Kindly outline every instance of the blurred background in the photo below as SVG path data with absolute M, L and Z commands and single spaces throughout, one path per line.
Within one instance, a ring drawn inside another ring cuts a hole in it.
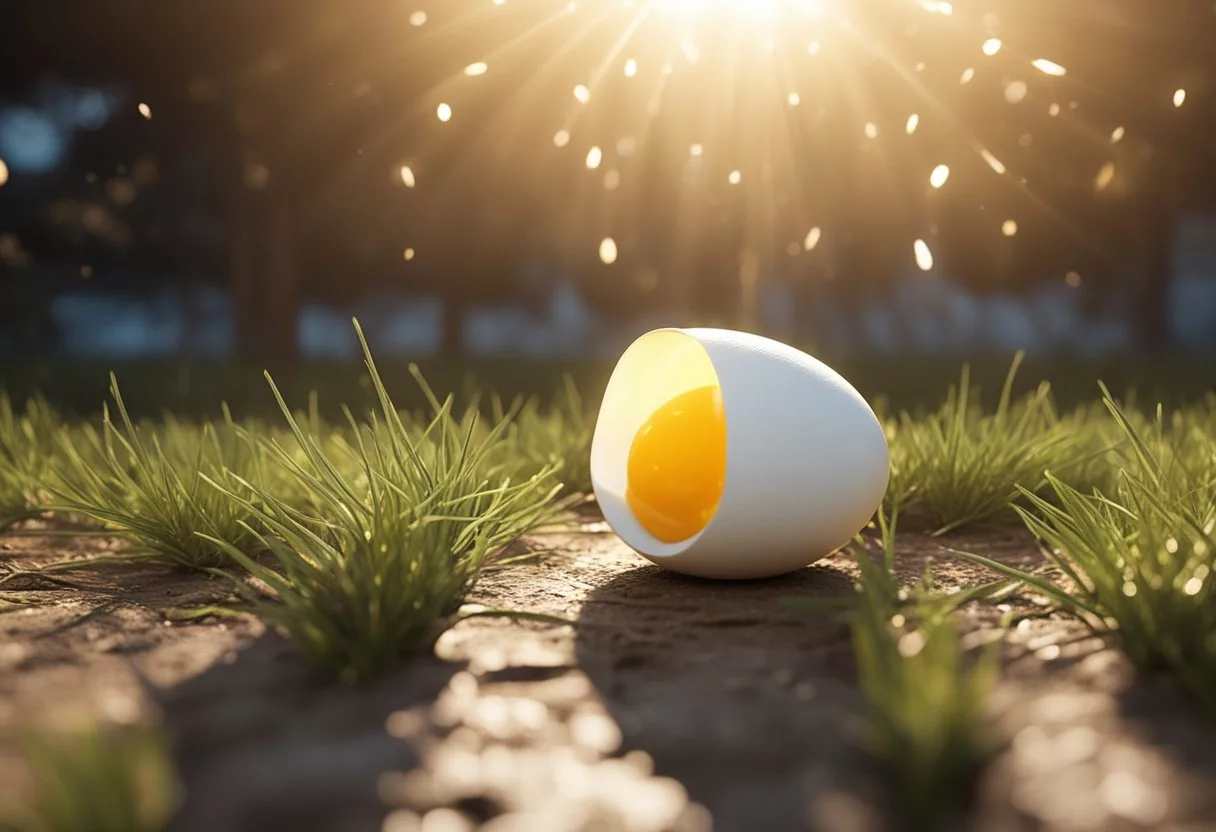
M 850 367 L 897 361 L 907 368 L 1007 356 L 1019 348 L 1051 366 L 1102 366 L 1144 385 L 1169 375 L 1197 391 L 1213 384 L 1205 357 L 1216 353 L 1216 157 L 1213 152 L 1216 7 L 1211 0 L 536 0 L 9 0 L 0 12 L 0 377 L 12 392 L 81 388 L 97 402 L 105 387 L 95 368 L 141 364 L 160 395 L 237 396 L 228 382 L 200 383 L 246 367 L 326 367 L 336 377 L 360 354 L 349 319 L 358 316 L 379 356 L 488 364 L 501 379 L 506 361 L 599 366 L 649 327 L 697 323 L 749 329 L 791 341 Z

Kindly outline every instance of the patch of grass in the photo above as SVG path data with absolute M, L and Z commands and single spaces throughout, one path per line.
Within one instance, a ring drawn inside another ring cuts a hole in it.
M 45 401 L 39 398 L 29 399 L 23 411 L 18 411 L 7 394 L 0 394 L 0 531 L 16 521 L 35 515 L 44 500 L 54 437 L 60 429 L 60 418 Z
M 822 604 L 819 599 L 788 599 L 797 607 L 841 612 L 849 623 L 860 688 L 865 700 L 871 751 L 890 773 L 909 829 L 939 829 L 963 800 L 982 766 L 1000 746 L 986 719 L 986 701 L 998 675 L 997 653 L 991 644 L 969 649 L 960 636 L 953 614 L 968 602 L 995 598 L 1015 588 L 1016 581 L 1003 580 L 955 592 L 935 590 L 930 572 L 909 588 L 902 587 L 895 572 L 895 529 L 899 513 L 897 502 L 888 522 L 886 512 L 880 510 L 877 521 L 880 537 L 874 542 L 859 534 L 849 549 L 860 569 L 854 596 Z
M 875 554 L 861 538 L 853 547 L 860 571 L 857 603 L 850 617 L 860 687 L 867 702 L 873 750 L 893 774 L 904 811 L 923 829 L 940 824 L 997 746 L 985 717 L 986 702 L 997 676 L 996 652 L 983 648 L 976 657 L 968 657 L 951 614 L 964 603 L 1005 590 L 1008 584 L 999 582 L 952 595 L 933 592 L 928 574 L 911 592 L 900 590 L 893 571 L 895 516 L 888 523 L 880 513 L 881 551 Z
M 1045 470 L 1058 469 L 1080 458 L 1076 434 L 1059 428 L 1048 384 L 1043 383 L 1034 392 L 1016 402 L 1012 396 L 1013 383 L 1022 358 L 1020 353 L 1010 368 L 995 412 L 985 413 L 969 380 L 969 371 L 965 366 L 959 385 L 950 389 L 940 410 L 918 420 L 904 411 L 894 427 L 889 427 L 893 466 L 892 497 L 927 506 L 939 534 L 973 523 L 987 520 L 1005 512 L 1023 485 L 1033 492 L 1043 486 Z
M 522 459 L 526 469 L 536 472 L 557 465 L 557 475 L 568 494 L 590 494 L 592 489 L 590 470 L 590 449 L 596 415 L 586 407 L 570 375 L 564 378 L 564 387 L 547 409 L 534 398 L 530 399 L 519 408 L 506 433 L 504 447 Z M 494 421 L 502 421 L 507 413 L 500 400 L 495 399 L 493 415 Z
M 258 481 L 271 479 L 258 443 L 226 413 L 224 420 L 193 425 L 170 417 L 159 426 L 135 425 L 127 412 L 116 378 L 111 375 L 111 393 L 118 421 L 107 405 L 100 430 L 61 434 L 59 467 L 52 487 L 56 498 L 53 509 L 91 519 L 132 544 L 123 557 L 148 557 L 196 570 L 230 564 L 225 552 L 207 538 L 220 539 L 244 552 L 252 552 L 259 542 L 248 523 L 252 516 L 245 506 L 208 485 L 205 477 L 224 479 L 233 474 Z
M 1216 595 L 1211 574 L 1216 567 L 1216 438 L 1209 426 L 1210 413 L 1196 412 L 1166 421 L 1160 411 L 1148 432 L 1135 424 L 1143 419 L 1125 413 L 1103 387 L 1104 401 L 1127 442 L 1120 452 L 1122 466 L 1112 493 L 1084 492 L 1050 475 L 1053 502 L 1026 492 L 1027 507 L 1017 509 L 1030 530 L 1043 542 L 1045 556 L 1065 576 L 1063 585 L 972 553 L 955 552 L 960 556 L 1031 584 L 1064 610 L 1075 615 L 1096 633 L 1113 637 L 1139 669 L 1148 672 L 1164 670 L 1174 675 L 1207 711 L 1216 716 Z
M 27 732 L 20 742 L 33 779 L 33 796 L 18 817 L 0 821 L 0 830 L 11 832 L 157 832 L 167 829 L 179 805 L 181 791 L 164 738 L 158 729 L 144 726 L 94 726 L 62 732 Z
M 475 408 L 463 419 L 452 415 L 452 398 L 438 402 L 415 369 L 416 377 L 433 404 L 434 416 L 419 433 L 402 418 L 384 386 L 362 332 L 355 323 L 380 406 L 364 423 L 347 413 L 358 471 L 335 461 L 333 451 L 303 429 L 268 374 L 267 378 L 305 458 L 300 464 L 278 443 L 270 444 L 279 461 L 314 497 L 312 509 L 296 509 L 259 484 L 235 476 L 211 478 L 215 489 L 252 516 L 244 527 L 268 550 L 275 568 L 256 561 L 232 542 L 212 535 L 209 540 L 268 587 L 274 598 L 267 598 L 242 582 L 237 587 L 259 615 L 297 641 L 313 660 L 347 682 L 361 681 L 383 672 L 406 653 L 426 648 L 451 622 L 489 555 L 544 520 L 555 507 L 553 499 L 559 488 L 552 465 L 521 478 L 518 463 L 491 461 L 509 425 L 509 416 L 480 434 Z

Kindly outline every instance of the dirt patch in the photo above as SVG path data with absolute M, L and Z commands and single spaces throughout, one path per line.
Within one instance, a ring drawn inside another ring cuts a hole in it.
M 17 799 L 28 784 L 9 739 L 15 727 L 87 710 L 121 721 L 159 710 L 170 730 L 189 798 L 175 828 L 183 830 L 523 830 L 739 830 L 874 830 L 903 828 L 878 767 L 866 756 L 847 629 L 830 616 L 790 610 L 780 600 L 790 596 L 833 597 L 849 591 L 854 572 L 847 558 L 836 555 L 788 577 L 728 584 L 686 578 L 653 568 L 593 524 L 589 531 L 546 535 L 529 542 L 543 554 L 536 563 L 487 574 L 470 601 L 488 606 L 552 613 L 579 621 L 574 629 L 474 618 L 443 635 L 433 656 L 419 657 L 375 685 L 343 689 L 314 674 L 294 647 L 250 618 L 179 620 L 181 611 L 224 595 L 223 583 L 164 570 L 105 567 L 71 574 L 72 588 L 22 578 L 5 585 L 37 603 L 0 614 L 0 800 Z M 1216 734 L 1167 680 L 1137 680 L 1121 657 L 1073 623 L 1048 617 L 1025 622 L 1008 636 L 1003 683 L 992 701 L 993 714 L 1010 743 L 984 775 L 963 828 L 981 830 L 1211 829 L 1216 812 Z M 912 580 L 931 562 L 941 586 L 974 584 L 991 577 L 944 555 L 943 545 L 967 549 L 1012 562 L 1036 558 L 1032 544 L 1021 532 L 992 531 L 940 539 L 908 534 L 900 540 L 901 573 Z M 9 569 L 58 558 L 103 556 L 113 544 L 100 539 L 9 535 L 0 538 L 0 564 Z M 995 626 L 1005 609 L 984 606 L 964 616 L 970 628 Z

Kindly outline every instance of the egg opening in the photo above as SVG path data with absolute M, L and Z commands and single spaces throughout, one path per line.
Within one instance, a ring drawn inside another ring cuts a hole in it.
M 719 505 L 726 480 L 727 456 L 726 416 L 721 387 L 713 364 L 700 341 L 679 330 L 658 330 L 640 338 L 622 355 L 601 405 L 598 432 L 591 450 L 602 493 L 600 505 L 613 515 L 612 522 L 623 523 L 650 554 L 674 553 L 693 541 L 709 526 Z

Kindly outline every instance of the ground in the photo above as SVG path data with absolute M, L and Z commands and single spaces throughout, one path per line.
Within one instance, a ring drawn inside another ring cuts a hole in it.
M 187 619 L 182 612 L 223 594 L 223 582 L 167 570 L 108 566 L 73 574 L 74 589 L 26 581 L 29 605 L 0 614 L 0 806 L 24 793 L 28 779 L 10 741 L 13 728 L 90 710 L 120 722 L 159 713 L 168 727 L 188 796 L 175 828 L 187 832 L 291 830 L 425 832 L 659 832 L 905 829 L 879 768 L 866 756 L 847 628 L 829 615 L 783 607 L 786 596 L 836 596 L 850 591 L 853 570 L 846 556 L 833 555 L 791 576 L 755 582 L 709 582 L 666 573 L 631 552 L 598 522 L 527 540 L 538 561 L 486 574 L 470 601 L 490 607 L 543 612 L 578 620 L 575 628 L 474 618 L 445 633 L 432 655 L 415 658 L 377 684 L 350 689 L 329 683 L 307 666 L 293 646 L 249 617 Z M 1025 620 L 1007 637 L 1002 681 L 989 704 L 1006 745 L 984 773 L 956 827 L 987 832 L 1031 830 L 1216 829 L 1216 733 L 1168 680 L 1137 678 L 1119 653 L 1066 619 L 1050 616 Z M 900 567 L 910 579 L 932 558 L 942 585 L 975 584 L 989 577 L 944 556 L 946 545 L 1020 563 L 1036 557 L 1032 541 L 1021 531 L 986 531 L 943 538 L 901 534 Z M 103 554 L 115 544 L 102 538 L 34 535 L 20 530 L 0 537 L 0 565 L 23 566 L 60 558 Z M 1004 609 L 989 606 L 965 614 L 968 630 L 995 627 Z

